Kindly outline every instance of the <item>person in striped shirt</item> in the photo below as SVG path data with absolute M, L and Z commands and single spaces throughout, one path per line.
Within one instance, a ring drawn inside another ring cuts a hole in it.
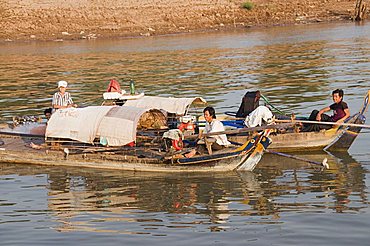
M 69 92 L 66 92 L 66 89 L 68 85 L 69 84 L 65 81 L 59 81 L 58 83 L 58 87 L 59 91 L 54 94 L 52 101 L 52 106 L 54 110 L 60 109 L 73 107 L 77 107 L 77 105 L 73 103 L 73 101 Z

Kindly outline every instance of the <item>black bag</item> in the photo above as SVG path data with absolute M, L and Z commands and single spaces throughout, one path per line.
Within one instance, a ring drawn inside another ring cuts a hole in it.
M 236 114 L 236 117 L 244 118 L 249 114 L 255 109 L 259 106 L 259 101 L 261 96 L 260 91 L 250 91 L 252 92 L 247 92 L 244 96 L 242 100 L 242 102 Z

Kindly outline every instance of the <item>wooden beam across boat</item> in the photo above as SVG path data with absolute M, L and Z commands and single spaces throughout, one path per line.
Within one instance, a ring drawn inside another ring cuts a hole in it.
M 366 128 L 370 128 L 370 125 L 361 124 L 347 123 L 328 122 L 320 121 L 301 120 L 300 120 L 275 120 L 275 122 L 280 123 L 294 123 L 311 124 L 317 124 L 328 125 L 339 126 L 337 127 L 344 126 L 355 127 Z
M 224 134 L 228 135 L 237 134 L 243 133 L 260 131 L 270 129 L 282 129 L 290 127 L 294 125 L 296 123 L 282 123 L 280 124 L 274 124 L 262 126 L 246 128 L 241 128 L 229 130 L 215 132 L 207 133 L 202 134 L 204 137 L 217 135 Z M 198 137 L 200 135 L 195 134 L 193 135 L 185 136 L 186 139 L 194 139 Z

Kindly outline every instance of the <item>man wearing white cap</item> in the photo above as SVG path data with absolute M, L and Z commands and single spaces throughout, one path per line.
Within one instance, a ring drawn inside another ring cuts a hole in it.
M 65 81 L 59 81 L 58 83 L 58 87 L 59 91 L 54 94 L 52 101 L 52 105 L 53 109 L 59 109 L 73 107 L 77 107 L 77 105 L 73 103 L 73 101 L 69 92 L 66 92 L 66 87 L 67 89 L 68 83 Z

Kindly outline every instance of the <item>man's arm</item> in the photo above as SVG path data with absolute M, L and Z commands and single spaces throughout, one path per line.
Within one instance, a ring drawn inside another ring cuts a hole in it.
M 54 104 L 52 105 L 54 109 L 59 109 L 66 108 L 66 106 L 63 106 Z
M 77 104 L 68 104 L 67 106 L 55 105 L 53 105 L 53 108 L 56 109 L 62 109 L 74 107 L 77 107 Z
M 349 108 L 346 108 L 345 110 L 344 108 L 345 116 L 338 120 L 337 123 L 343 123 L 346 119 L 350 117 L 350 113 Z
M 321 109 L 317 115 L 316 118 L 317 121 L 321 121 L 321 115 L 326 112 L 331 110 L 330 107 L 326 107 L 322 109 Z

